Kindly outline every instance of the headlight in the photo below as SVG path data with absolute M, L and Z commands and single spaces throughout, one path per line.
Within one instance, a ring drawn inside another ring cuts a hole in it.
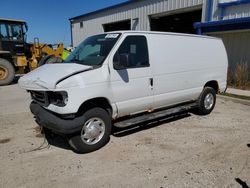
M 63 91 L 59 91 L 61 92 L 48 92 L 48 96 L 50 104 L 54 104 L 54 105 L 62 107 L 66 105 L 68 102 L 68 97 L 67 92 Z

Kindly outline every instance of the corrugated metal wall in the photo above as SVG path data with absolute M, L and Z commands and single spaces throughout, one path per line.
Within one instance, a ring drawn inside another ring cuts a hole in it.
M 103 24 L 115 22 L 130 19 L 132 20 L 131 24 L 137 24 L 135 25 L 131 26 L 137 30 L 150 30 L 149 15 L 157 14 L 184 8 L 189 8 L 200 5 L 201 6 L 204 0 L 142 0 L 113 9 L 108 10 L 88 16 L 81 19 L 75 20 L 72 26 L 73 42 L 73 46 L 77 45 L 84 39 L 88 36 L 91 35 L 103 32 Z M 84 27 L 80 28 L 80 22 L 83 22 L 83 26 Z M 133 21 L 133 19 L 138 19 L 138 21 Z
M 217 37 L 222 38 L 224 43 L 227 50 L 228 58 L 229 62 L 229 66 L 233 71 L 235 68 L 237 63 L 247 63 L 249 68 L 249 74 L 250 72 L 250 51 L 249 53 L 250 47 L 250 32 L 249 30 L 247 31 L 235 31 L 216 33 L 210 33 L 209 35 Z M 250 3 L 246 4 L 238 5 L 227 7 L 225 9 L 223 20 L 239 18 L 248 17 L 250 17 Z M 213 21 L 216 21 L 221 20 L 221 10 L 222 9 L 218 8 L 218 3 L 228 2 L 232 2 L 232 0 L 218 0 L 214 0 L 213 11 Z
M 224 33 L 216 34 L 212 34 L 212 35 L 223 39 L 223 41 L 227 50 L 228 57 L 229 61 L 229 65 L 231 69 L 234 69 L 237 63 L 247 63 L 250 71 L 250 31 L 242 31 L 240 32 Z

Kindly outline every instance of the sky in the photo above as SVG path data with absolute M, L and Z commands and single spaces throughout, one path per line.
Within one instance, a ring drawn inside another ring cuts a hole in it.
M 25 20 L 28 25 L 27 42 L 33 42 L 34 37 L 38 37 L 41 43 L 57 44 L 62 41 L 66 47 L 71 44 L 70 27 L 70 23 L 68 19 L 83 14 L 124 2 L 129 0 L 2 0 L 0 8 L 0 18 L 11 19 Z

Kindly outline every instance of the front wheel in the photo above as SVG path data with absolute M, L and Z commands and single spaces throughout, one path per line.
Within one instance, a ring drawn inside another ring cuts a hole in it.
M 80 153 L 88 153 L 96 150 L 102 147 L 107 144 L 110 138 L 111 130 L 111 118 L 107 111 L 101 108 L 97 107 L 96 107 L 86 111 L 83 115 L 83 117 L 82 128 L 80 132 L 75 134 L 75 135 L 69 137 L 69 145 L 75 150 Z
M 210 87 L 205 87 L 200 95 L 199 99 L 197 101 L 197 106 L 198 104 L 197 110 L 197 114 L 202 115 L 207 115 L 211 113 L 214 108 L 216 101 L 216 93 L 214 89 Z

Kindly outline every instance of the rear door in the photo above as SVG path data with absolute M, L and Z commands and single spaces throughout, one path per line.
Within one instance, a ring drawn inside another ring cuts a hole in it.
M 142 35 L 129 35 L 122 38 L 124 39 L 116 50 L 114 55 L 112 56 L 110 64 L 111 70 L 111 85 L 113 96 L 114 101 L 116 104 L 118 111 L 118 117 L 122 116 L 140 112 L 148 110 L 152 108 L 153 102 L 152 72 L 149 60 L 147 41 L 146 37 Z M 112 64 L 119 59 L 117 59 L 119 54 L 127 54 L 129 57 L 129 62 L 126 68 L 122 70 L 116 70 Z

